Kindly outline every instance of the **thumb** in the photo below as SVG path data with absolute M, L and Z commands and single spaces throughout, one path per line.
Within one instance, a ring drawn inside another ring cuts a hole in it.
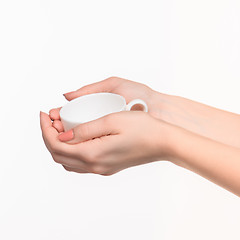
M 112 90 L 114 82 L 115 82 L 114 79 L 116 79 L 112 77 L 101 81 L 84 86 L 79 89 L 75 91 L 63 94 L 65 98 L 69 101 L 70 101 L 78 97 L 88 94 L 102 92 L 109 92 Z
M 112 124 L 106 124 L 106 122 L 107 116 L 85 123 L 83 123 L 70 130 L 66 132 L 61 133 L 59 136 L 59 140 L 63 142 L 68 142 L 66 143 L 73 144 L 80 143 L 86 141 L 94 139 L 92 138 L 97 138 L 111 134 L 112 134 L 116 131 L 115 130 L 111 128 Z

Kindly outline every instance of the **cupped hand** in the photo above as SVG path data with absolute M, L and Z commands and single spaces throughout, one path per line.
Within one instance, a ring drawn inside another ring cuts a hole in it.
M 153 116 L 156 117 L 159 113 L 159 94 L 146 85 L 132 81 L 116 77 L 111 77 L 102 81 L 87 85 L 75 91 L 68 93 L 64 94 L 65 98 L 70 101 L 78 97 L 88 94 L 102 92 L 108 92 L 117 94 L 121 95 L 125 98 L 127 103 L 134 99 L 142 99 L 147 103 L 148 107 L 148 113 Z M 53 125 L 58 131 L 62 133 L 63 129 L 60 119 L 59 112 L 60 108 L 56 108 L 49 111 L 50 116 L 53 121 Z M 156 96 L 158 96 L 158 98 L 156 101 Z M 139 110 L 134 108 L 133 108 L 133 110 Z
M 41 124 L 42 132 L 45 143 L 53 158 L 56 162 L 62 164 L 66 170 L 82 173 L 94 173 L 104 175 L 111 175 L 126 168 L 155 161 L 162 159 L 168 160 L 170 153 L 167 137 L 169 136 L 168 131 L 169 125 L 162 121 L 152 117 L 146 113 L 138 111 L 122 112 L 110 114 L 93 121 L 81 124 L 69 131 L 60 134 L 52 125 L 50 117 L 46 113 L 41 113 Z

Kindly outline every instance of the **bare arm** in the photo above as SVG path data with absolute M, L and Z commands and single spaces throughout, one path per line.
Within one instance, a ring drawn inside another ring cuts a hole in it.
M 186 129 L 193 132 L 217 141 L 229 145 L 240 148 L 240 115 L 221 110 L 181 97 L 163 94 L 153 90 L 145 85 L 128 80 L 116 77 L 112 77 L 102 81 L 87 85 L 75 91 L 65 94 L 66 100 L 71 100 L 77 97 L 87 94 L 99 92 L 110 92 L 119 94 L 125 97 L 127 102 L 135 98 L 139 98 L 145 101 L 149 108 L 149 114 L 157 118 Z M 52 118 L 56 120 L 59 118 L 58 110 L 55 110 L 50 113 Z M 59 125 L 56 121 L 56 126 Z M 59 128 L 61 131 L 61 126 Z
M 170 123 L 181 127 L 198 134 L 216 141 L 235 147 L 240 148 L 240 115 L 229 112 L 205 105 L 191 100 L 176 96 L 165 95 L 160 93 L 155 93 L 155 97 L 154 97 L 156 104 L 154 109 L 154 113 L 156 117 Z
M 197 173 L 198 174 L 223 187 L 239 196 L 240 196 L 240 149 L 220 143 L 198 135 L 177 127 L 173 126 L 171 131 L 170 138 L 170 155 L 172 155 L 172 162 L 178 165 Z
M 151 156 L 155 151 L 155 145 L 160 153 L 155 155 L 159 161 L 161 159 L 166 159 L 180 166 L 191 170 L 240 196 L 240 115 L 221 110 L 196 102 L 180 97 L 163 94 L 157 92 L 144 85 L 120 78 L 113 77 L 103 81 L 85 86 L 76 91 L 65 94 L 66 99 L 70 100 L 83 95 L 103 91 L 116 93 L 122 95 L 129 101 L 135 98 L 140 98 L 147 102 L 149 109 L 149 115 L 154 117 L 157 122 L 152 121 L 148 125 L 146 119 L 141 127 L 133 125 L 137 127 L 136 132 L 128 136 L 124 142 L 137 136 L 139 129 L 143 129 L 147 126 L 153 127 L 151 137 L 147 142 L 146 146 L 137 147 L 135 153 L 130 156 L 134 156 L 141 152 L 145 154 L 147 149 L 150 149 L 146 162 L 150 161 L 154 161 Z M 54 120 L 53 125 L 58 132 L 62 132 L 61 122 L 59 116 L 59 109 L 54 109 L 50 111 L 50 117 Z M 122 147 L 120 143 L 113 146 L 106 141 L 107 145 L 110 150 L 107 152 L 127 154 L 122 151 Z M 136 139 L 140 140 L 145 136 L 147 140 L 150 131 L 146 131 L 148 134 L 139 135 Z M 127 167 L 132 166 L 133 157 L 129 157 Z M 123 127 L 127 132 L 131 130 L 133 126 Z M 119 158 L 119 165 L 122 168 L 123 157 Z M 117 157 L 115 155 L 110 158 L 111 161 Z M 137 117 L 135 123 L 141 123 Z M 107 159 L 107 158 L 102 152 L 100 155 Z M 145 147 L 151 142 L 151 147 Z M 156 131 L 162 126 L 160 132 Z M 163 154 L 167 149 L 168 154 Z M 131 146 L 131 152 L 135 148 Z M 139 151 L 139 149 L 146 149 L 143 151 Z M 130 142 L 137 143 L 137 140 Z M 143 164 L 138 162 L 135 165 Z M 125 124 L 129 124 L 128 119 Z M 137 161 L 142 158 L 137 157 Z M 94 149 L 92 144 L 91 149 Z M 98 163 L 101 162 L 98 158 Z M 71 170 L 76 172 L 76 169 Z M 77 169 L 78 173 L 81 170 Z

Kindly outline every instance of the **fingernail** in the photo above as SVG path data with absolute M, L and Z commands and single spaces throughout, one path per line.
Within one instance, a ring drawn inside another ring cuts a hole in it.
M 73 139 L 74 137 L 73 130 L 72 129 L 66 132 L 61 133 L 59 136 L 59 140 L 63 142 L 69 141 Z
M 72 91 L 70 92 L 64 93 L 63 96 L 66 97 L 66 95 L 70 94 L 76 91 Z

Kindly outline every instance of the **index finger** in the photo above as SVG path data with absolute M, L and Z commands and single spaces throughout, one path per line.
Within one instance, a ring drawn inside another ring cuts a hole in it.
M 47 113 L 40 112 L 40 124 L 44 141 L 48 149 L 51 153 L 54 152 L 55 152 L 59 154 L 71 156 L 75 156 L 78 151 L 77 147 L 72 145 L 72 146 L 61 142 L 58 138 L 59 133 L 58 132 L 52 125 L 52 123 L 50 118 Z
M 49 113 L 49 115 L 52 120 L 60 120 L 60 111 L 61 107 L 57 108 L 55 108 L 50 110 Z
M 112 90 L 117 84 L 119 80 L 117 77 L 111 77 L 104 80 L 86 85 L 75 91 L 63 94 L 68 101 L 70 101 L 76 98 L 87 94 L 103 92 L 112 92 Z

